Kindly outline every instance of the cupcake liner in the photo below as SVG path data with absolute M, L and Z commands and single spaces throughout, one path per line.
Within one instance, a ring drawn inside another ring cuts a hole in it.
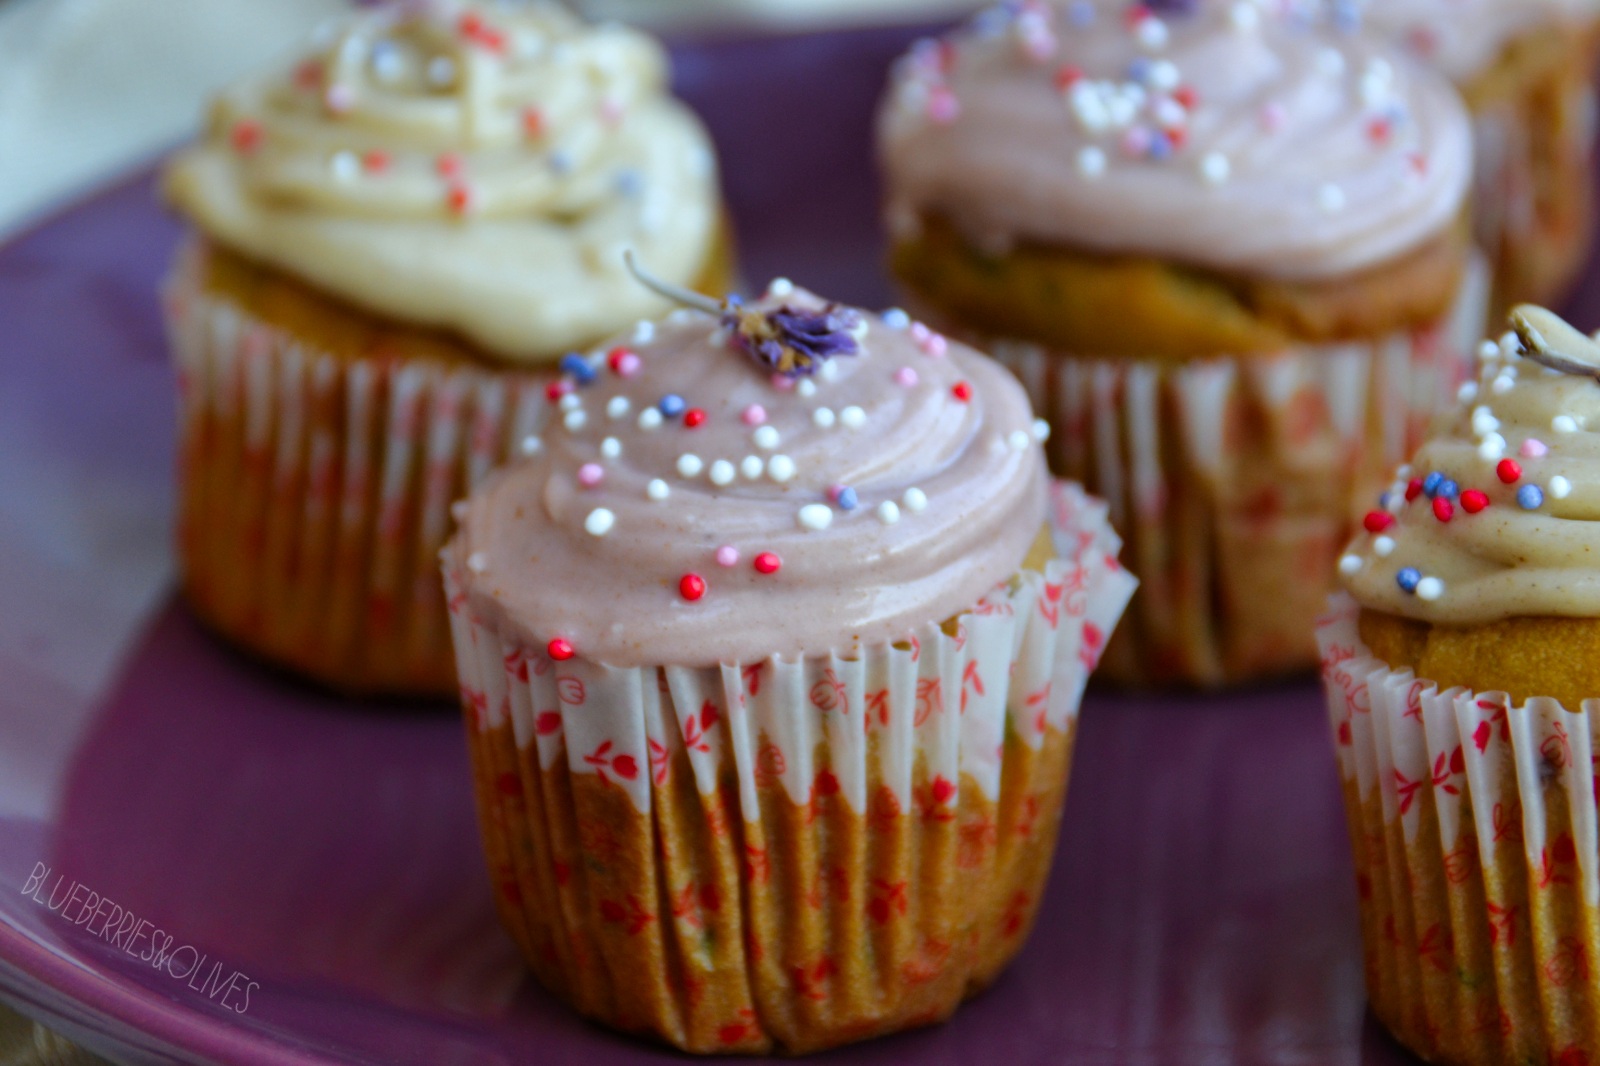
M 1476 260 L 1468 269 L 1454 310 L 1435 327 L 1368 343 L 1298 348 L 1272 356 L 1183 362 L 1080 358 L 1019 341 L 978 342 L 1017 375 L 1053 431 L 1048 446 L 1053 469 L 1109 502 L 1111 521 L 1127 540 L 1128 562 L 1142 587 L 1105 659 L 1102 674 L 1122 683 L 1176 682 L 1212 686 L 1312 668 L 1317 660 L 1310 634 L 1325 602 L 1328 580 L 1353 519 L 1376 495 L 1423 435 L 1430 421 L 1451 402 L 1482 333 L 1488 271 Z
M 1513 707 L 1507 694 L 1447 690 L 1376 660 L 1359 641 L 1354 601 L 1340 594 L 1318 627 L 1325 685 L 1355 854 L 1369 996 L 1376 1014 L 1401 1041 L 1431 1061 L 1448 1064 L 1587 1063 L 1600 1045 L 1600 839 L 1595 768 L 1600 744 L 1600 701 L 1588 700 L 1576 711 L 1545 697 Z
M 808 1051 L 942 1019 L 1010 960 L 1030 927 L 1049 867 L 1083 686 L 1136 583 L 1114 558 L 1118 545 L 1099 504 L 1064 483 L 1052 491 L 1056 556 L 1041 572 L 1021 571 L 960 617 L 853 653 L 700 668 L 616 668 L 577 657 L 560 663 L 469 612 L 457 552 L 446 549 L 444 565 L 485 844 L 501 913 L 543 984 L 590 1017 L 694 1051 Z
M 451 528 L 450 507 L 548 418 L 543 386 L 550 376 L 418 360 L 337 357 L 307 345 L 202 290 L 200 248 L 192 244 L 182 252 L 165 292 L 164 306 L 179 381 L 179 552 L 187 598 L 202 620 L 254 653 L 341 690 L 441 696 L 456 691 L 453 655 L 437 571 L 437 555 Z

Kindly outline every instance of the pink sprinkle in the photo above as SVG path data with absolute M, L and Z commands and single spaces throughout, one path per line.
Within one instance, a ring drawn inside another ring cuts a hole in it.
M 346 84 L 336 84 L 329 87 L 325 94 L 325 103 L 329 111 L 338 114 L 346 113 L 354 106 L 354 91 Z
M 584 488 L 593 487 L 601 482 L 604 476 L 604 469 L 598 463 L 586 463 L 581 465 L 577 473 L 577 480 Z
M 600 112 L 602 120 L 609 125 L 615 125 L 621 121 L 625 113 L 625 108 L 622 102 L 614 98 L 608 97 L 601 101 Z
M 934 122 L 942 125 L 954 122 L 960 112 L 959 100 L 948 87 L 939 86 L 932 89 L 929 94 L 927 104 L 929 118 Z
M 1541 458 L 1548 454 L 1548 448 L 1543 442 L 1536 439 L 1531 438 L 1522 443 L 1518 453 L 1525 458 Z
M 1127 130 L 1122 138 L 1121 145 L 1124 154 L 1133 158 L 1141 158 L 1150 150 L 1152 138 L 1149 130 L 1141 126 L 1136 126 Z
M 738 550 L 730 545 L 723 545 L 716 550 L 715 557 L 718 564 L 724 567 L 731 567 L 737 564 L 740 556 Z
M 616 373 L 625 378 L 633 376 L 638 373 L 641 367 L 641 361 L 639 356 L 632 352 L 626 352 L 617 359 Z
M 795 379 L 781 374 L 773 374 L 770 382 L 773 388 L 779 391 L 791 391 L 795 386 Z
M 764 424 L 767 419 L 767 414 L 763 406 L 759 404 L 751 404 L 745 408 L 741 415 L 742 422 L 749 426 L 758 426 Z
M 1260 111 L 1260 120 L 1262 125 L 1266 130 L 1274 132 L 1282 128 L 1287 118 L 1286 108 L 1280 103 L 1273 102 L 1263 105 Z
M 926 342 L 921 345 L 923 351 L 930 357 L 939 358 L 946 355 L 948 348 L 948 341 L 943 335 L 936 333 L 931 333 Z
M 919 379 L 917 372 L 911 367 L 905 366 L 897 370 L 894 376 L 894 380 L 899 384 L 905 387 L 913 387 L 918 383 Z

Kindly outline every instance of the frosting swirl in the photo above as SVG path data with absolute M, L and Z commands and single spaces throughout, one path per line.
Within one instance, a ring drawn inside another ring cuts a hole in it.
M 1471 127 L 1458 97 L 1441 77 L 1396 60 L 1363 37 L 1331 31 L 1256 0 L 1196 0 L 1190 12 L 1161 16 L 1154 5 L 1092 0 L 1057 6 L 1034 1 L 992 9 L 944 41 L 921 44 L 898 65 L 880 119 L 881 158 L 888 180 L 890 225 L 905 232 L 928 214 L 947 216 L 980 247 L 1002 249 L 1021 239 L 1058 243 L 1101 252 L 1158 256 L 1217 269 L 1292 280 L 1338 277 L 1397 258 L 1444 232 L 1461 213 L 1471 174 Z
M 1423 62 L 1431 64 L 1459 83 L 1466 83 L 1490 67 L 1514 38 L 1536 28 L 1554 23 L 1591 20 L 1600 15 L 1600 5 L 1593 0 L 1367 0 L 1354 4 L 1345 0 L 1341 6 L 1373 32 L 1393 41 Z
M 688 109 L 665 94 L 666 57 L 650 38 L 617 26 L 587 26 L 553 5 L 502 7 L 433 3 L 378 9 L 355 16 L 293 69 L 235 86 L 214 104 L 206 138 L 173 161 L 166 183 L 170 199 L 215 238 L 368 308 L 408 322 L 454 329 L 494 354 L 513 360 L 549 358 L 663 308 L 661 301 L 626 276 L 620 249 L 634 246 L 672 280 L 694 282 L 710 257 L 718 216 L 715 168 L 707 135 Z
M 1366 607 L 1434 623 L 1469 626 L 1522 616 L 1600 617 L 1600 383 L 1589 373 L 1558 372 L 1523 356 L 1515 333 L 1484 345 L 1477 379 L 1462 387 L 1461 408 L 1451 425 L 1418 452 L 1371 514 L 1340 565 L 1346 589 Z
M 855 342 L 818 361 L 814 377 L 773 375 L 758 349 L 730 342 L 727 326 L 700 311 L 680 311 L 595 355 L 595 380 L 560 399 L 565 410 L 528 459 L 497 474 L 469 500 L 455 544 L 474 609 L 540 645 L 558 638 L 609 665 L 705 665 L 823 653 L 903 637 L 915 627 L 966 611 L 1019 568 L 1045 521 L 1048 478 L 1036 423 L 1020 385 L 995 363 L 894 313 L 835 313 L 832 326 L 848 326 Z M 779 284 L 746 312 L 797 311 L 813 320 L 824 304 L 808 293 Z

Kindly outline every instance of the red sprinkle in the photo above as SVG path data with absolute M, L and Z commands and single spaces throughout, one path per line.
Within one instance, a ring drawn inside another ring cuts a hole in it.
M 463 162 L 460 156 L 453 152 L 443 152 L 436 157 L 435 168 L 438 174 L 444 177 L 451 178 L 456 177 L 462 172 Z
M 961 402 L 968 402 L 971 398 L 973 390 L 969 382 L 963 380 L 956 383 L 951 390 L 954 397 Z
M 547 646 L 547 652 L 550 658 L 557 661 L 565 661 L 571 659 L 575 654 L 575 650 L 572 644 L 564 638 L 557 637 L 550 640 Z
M 323 65 L 315 60 L 306 60 L 297 65 L 293 74 L 293 79 L 296 86 L 303 90 L 314 90 L 320 88 L 323 77 Z
M 1377 534 L 1387 529 L 1394 524 L 1395 520 L 1392 514 L 1385 511 L 1376 510 L 1368 512 L 1363 521 L 1364 528 L 1370 533 Z
M 544 390 L 549 403 L 558 403 L 567 392 L 571 391 L 572 385 L 570 381 L 563 379 L 549 382 Z
M 1511 459 L 1503 459 L 1498 464 L 1496 468 L 1497 475 L 1504 484 L 1512 484 L 1522 477 L 1522 469 L 1518 463 Z
M 753 564 L 755 570 L 762 574 L 774 574 L 781 568 L 781 559 L 776 553 L 768 552 L 761 552 L 754 557 Z
M 1081 68 L 1073 65 L 1068 65 L 1060 68 L 1055 74 L 1054 83 L 1056 88 L 1063 91 L 1069 88 L 1084 78 L 1084 74 Z
M 244 119 L 235 123 L 231 132 L 231 145 L 239 154 L 248 155 L 253 154 L 260 146 L 263 139 L 263 129 L 259 122 L 249 119 Z
M 472 196 L 470 188 L 462 184 L 457 183 L 451 185 L 447 193 L 447 204 L 451 212 L 459 216 L 466 214 L 472 205 Z
M 706 591 L 706 583 L 702 577 L 693 573 L 687 573 L 680 579 L 679 588 L 680 594 L 685 600 L 693 602 L 702 598 Z
M 537 139 L 543 136 L 545 132 L 545 123 L 542 110 L 536 107 L 529 106 L 522 109 L 522 124 L 524 135 L 530 139 Z
M 687 428 L 696 428 L 703 424 L 707 418 L 707 413 L 702 409 L 696 408 L 692 408 L 684 413 L 684 423 Z
M 610 369 L 614 372 L 618 372 L 624 358 L 631 353 L 627 348 L 619 347 L 611 350 L 607 356 L 607 362 Z
M 1367 129 L 1368 138 L 1376 144 L 1384 144 L 1389 140 L 1392 132 L 1392 127 L 1388 119 L 1376 118 L 1369 123 Z
M 1185 85 L 1179 87 L 1172 92 L 1172 99 L 1186 109 L 1193 111 L 1198 101 L 1197 91 L 1191 86 Z
M 1489 505 L 1489 498 L 1484 492 L 1477 490 L 1467 490 L 1461 494 L 1460 499 L 1461 506 L 1467 512 L 1471 514 L 1479 513 Z
M 1409 481 L 1406 490 L 1405 497 L 1408 502 L 1412 501 L 1423 492 L 1423 481 L 1419 478 L 1414 478 Z
M 1454 508 L 1451 501 L 1442 497 L 1433 499 L 1432 508 L 1435 517 L 1441 522 L 1449 522 L 1454 514 Z
M 386 172 L 391 163 L 391 158 L 388 153 L 380 150 L 371 150 L 364 154 L 362 161 L 364 169 L 371 173 L 376 174 Z

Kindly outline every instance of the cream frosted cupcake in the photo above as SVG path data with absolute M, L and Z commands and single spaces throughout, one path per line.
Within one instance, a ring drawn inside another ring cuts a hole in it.
M 914 306 L 954 332 L 978 339 L 1016 372 L 1053 428 L 1052 467 L 1107 499 L 1143 586 L 1105 670 L 1120 679 L 1221 685 L 1311 667 L 1316 657 L 1309 635 L 1357 500 L 1401 458 L 1437 403 L 1455 387 L 1471 340 L 1481 331 L 1482 272 L 1472 268 L 1465 214 L 1472 159 L 1470 122 L 1457 95 L 1441 77 L 1400 60 L 1372 42 L 1257 3 L 1134 4 L 1084 0 L 996 7 L 944 40 L 920 45 L 897 67 L 879 125 L 894 269 Z
M 1434 65 L 1459 86 L 1473 112 L 1477 151 L 1477 175 L 1474 200 L 1477 239 L 1493 258 L 1498 302 L 1503 307 L 1520 300 L 1552 301 L 1565 294 L 1586 259 L 1594 227 L 1593 171 L 1597 47 L 1600 43 L 1600 5 L 1593 0 L 1345 0 L 1334 5 L 1343 22 L 1364 22 L 1369 30 L 1390 37 L 1421 61 Z
M 1434 1063 L 1586 1063 L 1600 1045 L 1600 886 L 1596 762 L 1600 743 L 1600 440 L 1600 346 L 1547 312 L 1525 307 L 1516 314 L 1520 334 L 1485 346 L 1478 380 L 1465 386 L 1459 413 L 1411 460 L 1339 564 L 1346 590 L 1319 632 L 1358 877 L 1369 995 L 1376 1014 L 1402 1042 Z
M 562 359 L 580 371 L 596 361 L 588 346 L 665 306 L 623 274 L 619 250 L 636 246 L 675 282 L 722 287 L 730 268 L 710 141 L 694 115 L 666 93 L 666 56 L 651 39 L 619 27 L 588 27 L 556 7 L 429 4 L 376 9 L 354 16 L 293 67 L 234 87 L 215 102 L 205 137 L 173 159 L 164 180 L 167 197 L 195 228 L 169 286 L 167 302 L 182 394 L 180 553 L 186 594 L 202 619 L 249 650 L 340 689 L 418 694 L 454 691 L 453 663 L 434 559 L 449 529 L 448 507 L 544 420 L 561 395 L 554 385 Z
M 940 1020 L 1008 963 L 1030 928 L 1050 863 L 1083 685 L 1132 588 L 1101 509 L 1071 486 L 1050 481 L 1026 397 L 1005 370 L 962 345 L 939 345 L 908 319 L 841 308 L 781 282 L 750 306 L 679 312 L 634 338 L 630 360 L 573 393 L 581 418 L 550 428 L 530 458 L 494 476 L 473 495 L 444 559 L 484 836 L 502 915 L 542 982 L 587 1016 L 694 1051 L 808 1051 Z

